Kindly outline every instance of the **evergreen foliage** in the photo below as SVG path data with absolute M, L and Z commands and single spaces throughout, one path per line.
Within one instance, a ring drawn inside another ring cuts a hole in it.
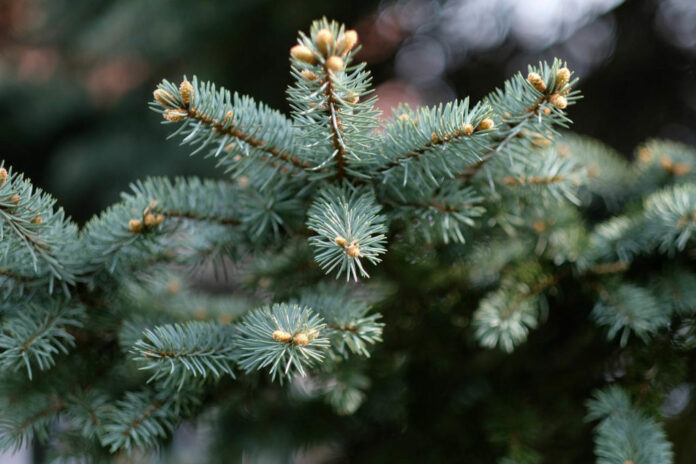
M 49 197 L 12 170 L 0 169 L 0 282 L 3 292 L 0 307 L 0 449 L 16 449 L 36 440 L 56 454 L 97 461 L 163 446 L 181 420 L 193 416 L 220 424 L 248 411 L 278 428 L 296 413 L 290 448 L 324 437 L 308 411 L 327 417 L 310 402 L 324 402 L 338 415 L 359 414 L 374 382 L 385 381 L 372 365 L 386 326 L 420 334 L 411 314 L 382 316 L 371 308 L 409 292 L 396 268 L 430 269 L 426 282 L 436 288 L 454 288 L 466 297 L 456 327 L 486 350 L 516 351 L 573 295 L 595 302 L 587 318 L 596 322 L 622 355 L 623 371 L 640 370 L 639 360 L 654 345 L 674 344 L 676 353 L 693 348 L 696 299 L 693 263 L 696 226 L 696 152 L 689 147 L 655 139 L 639 149 L 637 160 L 629 165 L 602 144 L 559 132 L 571 124 L 565 110 L 580 99 L 571 71 L 560 60 L 529 67 L 527 75 L 516 74 L 480 102 L 457 101 L 431 108 L 397 107 L 389 120 L 381 124 L 364 64 L 355 64 L 357 33 L 322 18 L 291 49 L 290 117 L 196 77 L 177 84 L 164 80 L 155 91 L 151 108 L 162 116 L 173 137 L 216 160 L 227 175 L 224 180 L 148 178 L 131 186 L 119 202 L 78 230 Z M 598 463 L 672 463 L 672 451 L 655 407 L 685 375 L 661 379 L 662 370 L 645 389 L 650 402 L 632 404 L 623 387 L 611 384 L 588 403 L 595 430 L 595 447 Z M 498 403 L 485 427 L 501 462 L 541 462 L 533 434 L 534 413 L 520 412 L 520 425 L 500 419 L 511 411 Z M 211 295 L 196 282 L 197 273 L 211 269 L 227 276 L 235 295 Z M 408 360 L 407 350 L 427 355 L 419 346 L 403 346 L 393 332 L 392 353 L 380 354 L 386 372 L 398 372 Z M 281 443 L 245 442 L 244 431 L 213 446 L 252 452 L 264 447 L 286 452 Z M 620 376 L 607 368 L 592 379 L 616 384 Z M 396 378 L 374 400 L 403 390 Z M 461 401 L 484 397 L 487 389 L 473 387 Z M 450 294 L 429 301 L 432 307 L 449 305 Z M 375 416 L 384 421 L 400 412 L 381 409 Z M 460 340 L 440 340 L 454 347 Z

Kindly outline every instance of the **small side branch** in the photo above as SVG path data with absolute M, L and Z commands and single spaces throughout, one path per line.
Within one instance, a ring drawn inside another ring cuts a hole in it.
M 228 125 L 213 118 L 211 118 L 194 108 L 188 108 L 187 113 L 188 117 L 201 122 L 209 127 L 215 132 L 233 137 L 263 152 L 268 154 L 272 157 L 288 163 L 300 169 L 312 169 L 314 166 L 301 160 L 289 153 L 283 152 L 277 148 L 267 146 L 265 142 L 252 136 L 237 128 L 232 124 Z

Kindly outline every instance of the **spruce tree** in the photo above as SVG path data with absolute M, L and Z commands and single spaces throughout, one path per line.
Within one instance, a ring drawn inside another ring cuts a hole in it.
M 696 277 L 693 266 L 696 225 L 696 151 L 668 141 L 647 141 L 631 165 L 600 143 L 560 132 L 571 124 L 565 110 L 580 99 L 571 70 L 560 60 L 528 67 L 478 103 L 460 100 L 430 108 L 397 107 L 384 123 L 376 106 L 365 64 L 356 63 L 357 33 L 325 18 L 315 22 L 290 50 L 289 117 L 253 100 L 196 78 L 160 83 L 150 104 L 176 139 L 213 159 L 225 173 L 224 180 L 148 178 L 132 185 L 119 202 L 79 229 L 49 196 L 9 167 L 0 168 L 0 281 L 3 289 L 0 305 L 0 449 L 14 449 L 40 442 L 47 462 L 143 460 L 156 449 L 166 453 L 177 425 L 186 419 L 210 426 L 212 440 L 199 462 L 228 462 L 263 455 L 289 461 L 294 450 L 313 444 L 338 443 L 345 455 L 382 463 L 387 449 L 365 456 L 349 448 L 360 441 L 346 416 L 358 418 L 359 427 L 405 421 L 398 411 L 381 407 L 389 396 L 399 396 L 408 375 L 403 366 L 423 356 L 461 382 L 459 407 L 489 406 L 488 421 L 469 435 L 486 437 L 493 455 L 437 455 L 471 462 L 537 463 L 545 456 L 544 428 L 534 411 L 515 409 L 490 391 L 491 385 L 447 361 L 447 349 L 467 348 L 485 357 L 494 350 L 506 357 L 518 355 L 537 327 L 547 325 L 567 308 L 590 304 L 578 332 L 605 337 L 606 357 L 584 367 L 596 391 L 586 397 L 586 420 L 592 424 L 598 463 L 672 463 L 672 447 L 661 423 L 661 404 L 688 376 L 688 355 L 695 343 Z M 233 292 L 212 292 L 205 276 L 212 273 Z M 415 459 L 397 452 L 390 458 Z

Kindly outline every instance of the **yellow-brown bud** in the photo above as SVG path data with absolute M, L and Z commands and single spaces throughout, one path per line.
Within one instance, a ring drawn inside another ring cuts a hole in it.
M 155 217 L 154 225 L 160 225 L 164 220 L 165 216 L 162 214 L 157 214 Z
M 470 136 L 474 132 L 474 128 L 472 124 L 468 123 L 464 123 L 466 124 L 463 124 L 461 130 L 462 134 L 466 136 Z
M 273 332 L 273 336 L 274 340 L 279 341 L 277 342 L 287 343 L 291 341 L 293 337 L 290 333 L 281 329 L 279 329 Z
M 163 112 L 163 118 L 172 122 L 179 122 L 184 119 L 188 116 L 188 112 L 178 109 L 168 109 Z
M 433 144 L 438 144 L 440 140 L 438 136 L 434 131 L 431 135 L 431 140 Z
M 17 194 L 13 195 L 9 198 L 9 201 L 15 203 L 15 204 L 18 203 L 21 198 L 21 196 Z
M 308 345 L 310 340 L 307 334 L 303 332 L 298 332 L 293 338 L 293 342 L 294 344 L 299 346 L 303 346 L 303 347 Z
M 153 95 L 156 101 L 157 101 L 163 105 L 169 107 L 175 107 L 174 102 L 176 101 L 172 94 L 165 90 L 160 88 L 154 89 Z
M 156 219 L 154 215 L 150 213 L 149 213 L 145 215 L 144 219 L 144 223 L 146 227 L 151 227 L 155 225 Z
M 316 329 L 312 328 L 306 332 L 308 337 L 310 341 L 315 339 L 318 335 L 319 333 Z
M 311 64 L 315 63 L 315 58 L 313 52 L 307 46 L 298 44 L 292 47 L 290 51 L 292 57 L 300 61 Z
M 570 70 L 566 67 L 562 67 L 557 71 L 556 82 L 557 88 L 561 88 L 562 87 L 569 82 L 571 75 L 571 74 Z
M 41 224 L 42 222 L 42 216 L 39 215 L 32 219 L 31 222 L 34 224 Z
M 663 155 L 660 159 L 659 162 L 662 167 L 666 170 L 671 171 L 673 167 L 673 163 L 671 159 L 667 155 Z
M 552 111 L 550 107 L 544 107 L 542 111 L 544 115 L 550 115 Z
M 196 309 L 195 307 L 193 314 L 195 319 L 200 320 L 202 320 L 206 318 L 207 314 L 207 312 L 205 308 L 201 307 L 197 307 Z
M 590 164 L 587 168 L 587 173 L 590 178 L 595 178 L 599 177 L 600 173 L 600 171 L 599 167 L 595 164 Z
M 192 94 L 193 96 L 194 89 L 192 85 L 188 80 L 184 80 L 180 85 L 179 91 L 183 101 L 186 106 L 190 105 Z
M 353 242 L 346 250 L 346 252 L 349 256 L 353 258 L 357 258 L 361 256 L 360 247 L 356 244 L 358 243 Z
M 344 237 L 340 236 L 336 236 L 334 240 L 336 244 L 342 247 L 344 247 L 347 245 L 347 241 Z
M 534 230 L 538 233 L 540 233 L 544 232 L 547 228 L 547 227 L 546 223 L 540 220 L 535 220 L 532 226 Z
M 301 74 L 305 79 L 310 80 L 316 80 L 318 77 L 315 73 L 309 70 L 303 70 L 301 73 Z
M 411 118 L 410 117 L 407 113 L 402 113 L 404 114 L 399 115 L 399 119 L 402 121 L 407 121 Z
M 544 93 L 547 88 L 545 83 L 543 79 L 539 74 L 531 71 L 528 75 L 527 79 L 539 92 Z
M 355 104 L 359 102 L 359 94 L 355 93 L 356 92 L 351 92 L 344 97 L 344 100 L 349 103 Z
M 537 145 L 543 147 L 547 147 L 551 144 L 551 140 L 544 137 L 535 137 L 531 140 Z
M 494 127 L 494 122 L 492 118 L 486 118 L 480 122 L 476 128 L 476 130 L 486 130 L 490 129 Z
M 358 33 L 354 30 L 347 30 L 339 40 L 336 49 L 339 54 L 344 55 L 354 48 L 358 41 Z
M 681 176 L 687 174 L 691 169 L 690 165 L 686 163 L 681 162 L 683 163 L 678 163 L 673 166 L 672 172 L 677 176 Z
M 316 43 L 318 48 L 323 54 L 327 54 L 329 50 L 333 45 L 333 35 L 328 28 L 322 28 L 317 32 L 316 37 Z
M 142 221 L 138 219 L 131 219 L 129 222 L 129 228 L 131 233 L 138 233 L 142 231 Z
M 179 280 L 175 279 L 168 281 L 167 287 L 167 291 L 172 294 L 174 294 L 178 293 L 181 289 L 181 284 Z
M 567 106 L 567 99 L 563 96 L 560 95 L 556 93 L 553 93 L 549 98 L 549 102 L 555 106 L 560 109 L 565 109 Z
M 343 59 L 337 56 L 330 56 L 326 61 L 326 68 L 330 70 L 330 71 L 337 72 L 343 69 L 344 65 L 344 63 Z
M 8 175 L 8 173 L 6 169 L 4 168 L 0 168 L 0 186 L 4 185 L 5 181 L 6 182 Z
M 650 162 L 653 158 L 653 156 L 650 150 L 644 147 L 638 151 L 638 157 L 640 161 L 645 162 Z

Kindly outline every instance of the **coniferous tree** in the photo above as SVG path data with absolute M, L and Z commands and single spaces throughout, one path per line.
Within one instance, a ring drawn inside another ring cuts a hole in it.
M 415 275 L 426 269 L 425 285 L 454 291 L 428 302 L 423 311 L 462 300 L 457 328 L 466 340 L 439 340 L 450 345 L 475 340 L 482 348 L 512 353 L 572 297 L 595 301 L 589 318 L 606 331 L 619 361 L 613 370 L 602 367 L 608 385 L 589 397 L 587 419 L 595 424 L 595 451 L 600 463 L 671 463 L 673 450 L 659 421 L 659 404 L 686 375 L 649 360 L 651 347 L 669 347 L 665 366 L 693 348 L 696 277 L 692 263 L 696 225 L 696 153 L 687 147 L 664 141 L 647 142 L 632 166 L 598 143 L 558 132 L 570 124 L 565 109 L 579 100 L 571 70 L 559 60 L 532 66 L 476 104 L 466 99 L 431 108 L 397 107 L 388 122 L 381 123 L 364 64 L 354 63 L 358 36 L 335 22 L 320 19 L 291 49 L 290 117 L 195 77 L 175 84 L 164 80 L 155 91 L 151 108 L 161 114 L 173 137 L 214 159 L 227 175 L 225 180 L 148 178 L 133 185 L 118 203 L 79 229 L 47 195 L 10 168 L 0 168 L 0 216 L 2 223 L 0 330 L 0 448 L 16 449 L 36 440 L 45 445 L 48 458 L 102 461 L 163 446 L 180 421 L 197 416 L 223 434 L 208 448 L 210 462 L 273 450 L 283 456 L 306 443 L 341 442 L 321 425 L 358 412 L 380 380 L 370 354 L 379 353 L 386 323 L 422 336 L 422 329 L 392 310 L 387 318 L 373 310 L 407 291 L 406 268 Z M 521 424 L 511 425 L 501 418 L 513 413 L 499 401 L 485 432 L 502 462 L 540 462 L 544 453 L 520 412 Z M 418 355 L 430 342 L 406 347 L 387 340 L 378 364 L 398 376 L 403 350 Z M 195 277 L 212 269 L 233 286 L 232 295 L 206 292 Z M 235 430 L 244 414 L 274 431 L 271 443 L 261 431 Z M 637 373 L 653 362 L 644 380 L 617 382 L 626 372 Z M 468 392 L 475 402 L 487 396 L 485 388 Z M 399 387 L 391 385 L 374 394 L 383 396 Z M 318 401 L 330 406 L 331 412 L 316 410 Z

